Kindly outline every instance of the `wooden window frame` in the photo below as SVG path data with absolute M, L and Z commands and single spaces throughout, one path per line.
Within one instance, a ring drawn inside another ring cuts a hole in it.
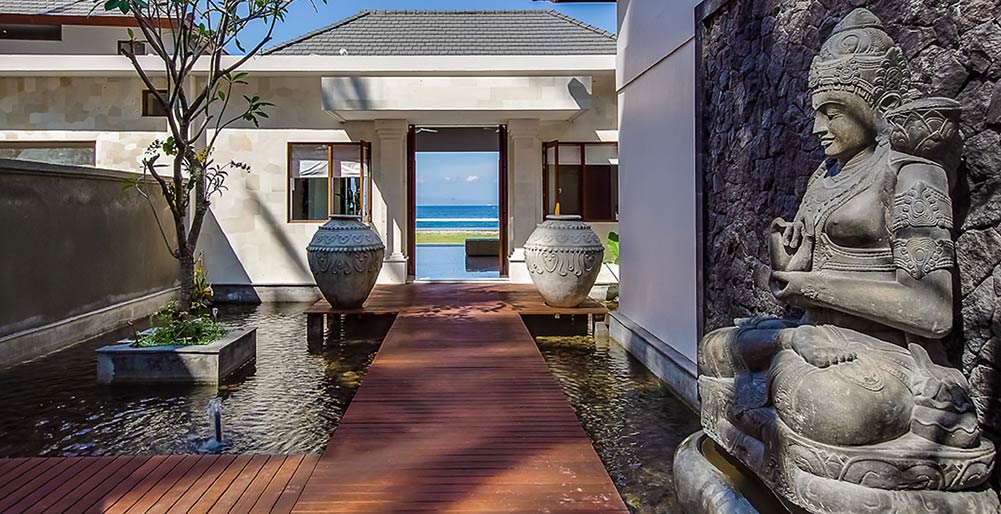
M 166 111 L 162 114 L 150 113 L 150 102 L 158 102 L 153 96 L 153 92 L 148 89 L 142 89 L 142 117 L 151 117 L 166 118 L 168 114 Z M 167 90 L 158 90 L 158 93 L 163 96 L 169 95 Z
M 370 142 L 362 140 L 355 142 L 287 142 L 286 179 L 286 223 L 324 223 L 328 221 L 333 203 L 331 188 L 331 175 L 333 168 L 333 147 L 338 146 L 357 146 L 359 154 L 361 190 L 361 202 L 360 211 L 362 222 L 371 223 L 372 206 L 371 162 L 372 152 Z M 300 220 L 292 219 L 292 199 L 291 195 L 293 147 L 297 145 L 326 146 L 327 151 L 328 175 L 327 195 L 328 199 L 327 212 L 328 217 L 321 220 Z
M 613 145 L 618 146 L 618 142 L 601 141 L 597 142 L 565 141 L 554 140 L 543 142 L 543 217 L 553 214 L 549 209 L 549 198 L 548 149 L 553 147 L 555 164 L 554 184 L 558 202 L 560 176 L 559 171 L 560 146 L 578 147 L 580 153 L 581 167 L 580 177 L 578 181 L 578 202 L 580 209 L 582 221 L 598 223 L 611 223 L 620 221 L 616 219 L 601 219 L 585 217 L 583 213 L 588 212 L 587 197 L 586 193 L 588 187 L 587 178 L 586 150 L 588 146 L 606 146 Z
M 131 47 L 133 51 L 137 48 L 142 51 L 134 54 L 135 55 L 146 55 L 147 51 L 145 43 L 140 41 L 124 40 L 118 40 L 117 43 L 117 51 L 118 55 L 128 55 L 124 49 Z

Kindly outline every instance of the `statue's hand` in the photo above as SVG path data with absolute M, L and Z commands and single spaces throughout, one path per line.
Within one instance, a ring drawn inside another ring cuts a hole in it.
M 816 339 L 798 338 L 794 338 L 792 342 L 792 348 L 795 353 L 799 355 L 808 363 L 818 368 L 825 368 L 836 365 L 853 361 L 857 359 L 857 353 L 849 349 L 822 342 L 818 342 Z
M 797 307 L 806 308 L 814 306 L 821 293 L 818 281 L 818 276 L 816 272 L 793 271 L 772 271 L 772 277 L 779 286 L 778 290 L 773 290 L 773 294 L 778 300 Z
M 803 237 L 805 226 L 803 222 L 797 220 L 787 225 L 783 231 L 782 240 L 784 246 L 791 249 L 797 249 L 803 241 Z

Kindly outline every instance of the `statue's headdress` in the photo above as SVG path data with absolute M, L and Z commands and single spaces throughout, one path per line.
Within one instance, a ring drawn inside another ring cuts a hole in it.
M 809 85 L 815 94 L 832 91 L 842 91 L 856 94 L 874 109 L 881 113 L 898 106 L 906 99 L 910 88 L 910 74 L 900 49 L 884 30 L 881 21 L 871 12 L 862 8 L 854 10 L 837 25 L 829 39 L 823 45 L 818 56 L 814 58 L 810 71 Z

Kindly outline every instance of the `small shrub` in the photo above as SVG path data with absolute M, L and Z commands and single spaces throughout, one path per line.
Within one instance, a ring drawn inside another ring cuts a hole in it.
M 606 244 L 606 249 L 604 262 L 609 263 L 619 264 L 619 235 L 615 232 L 610 232 L 608 236 L 608 240 Z
M 211 305 L 214 292 L 208 281 L 203 262 L 203 258 L 201 255 L 195 263 L 193 279 L 192 305 L 191 307 L 192 311 L 196 311 L 208 308 Z
M 140 336 L 134 346 L 143 347 L 168 346 L 189 346 L 210 344 L 224 336 L 227 332 L 226 326 L 214 321 L 207 315 L 193 315 L 187 312 L 179 311 L 177 302 L 170 302 L 167 306 L 151 316 L 150 322 L 154 329 Z

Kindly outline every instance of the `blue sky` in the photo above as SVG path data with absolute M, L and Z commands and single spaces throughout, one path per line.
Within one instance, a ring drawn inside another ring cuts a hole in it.
M 614 33 L 616 29 L 615 3 L 555 4 L 545 1 L 521 0 L 327 0 L 326 5 L 317 0 L 315 11 L 309 0 L 295 0 L 290 7 L 285 22 L 276 28 L 272 41 L 265 46 L 270 47 L 316 29 L 329 25 L 363 10 L 422 9 L 464 10 L 516 10 L 529 9 L 556 10 L 595 26 Z M 246 49 L 263 35 L 262 27 L 248 27 L 241 41 Z M 226 49 L 233 53 L 242 53 L 233 46 Z
M 419 152 L 416 157 L 417 185 L 417 205 L 496 205 L 498 198 L 498 154 L 494 152 L 431 153 L 427 152 Z

